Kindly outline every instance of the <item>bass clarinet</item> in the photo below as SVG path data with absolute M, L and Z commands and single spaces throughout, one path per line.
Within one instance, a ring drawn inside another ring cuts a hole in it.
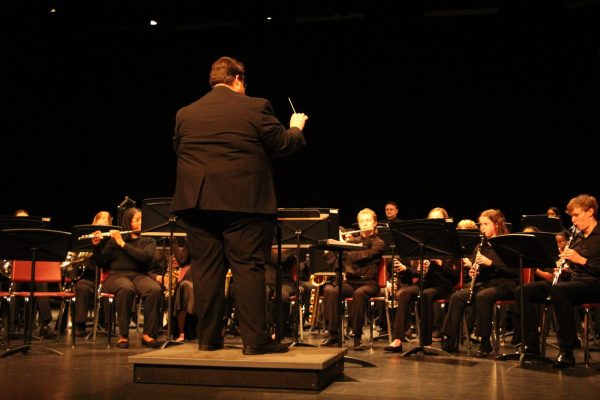
M 478 272 L 479 266 L 475 261 L 480 254 L 481 252 L 481 248 L 484 246 L 486 238 L 485 235 L 481 235 L 481 240 L 477 249 L 477 253 L 476 254 L 475 259 L 471 268 L 475 271 L 475 273 L 472 277 L 470 282 L 469 291 L 469 296 L 467 302 L 467 304 L 471 304 L 474 291 L 475 281 L 476 283 L 476 277 Z
M 552 286 L 556 285 L 556 284 L 559 280 L 563 270 L 566 267 L 568 267 L 567 260 L 565 259 L 561 259 L 558 265 L 553 277 Z M 569 230 L 571 231 L 569 238 L 565 247 L 565 249 L 569 248 L 572 242 L 578 231 L 574 224 Z

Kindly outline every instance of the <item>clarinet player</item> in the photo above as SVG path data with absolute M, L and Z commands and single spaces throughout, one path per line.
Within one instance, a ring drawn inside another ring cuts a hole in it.
M 450 298 L 448 312 L 443 327 L 443 332 L 446 337 L 443 347 L 444 352 L 457 353 L 460 322 L 470 297 L 476 308 L 476 330 L 481 339 L 481 344 L 476 356 L 485 357 L 493 350 L 490 338 L 492 326 L 493 303 L 498 300 L 514 300 L 514 290 L 517 285 L 518 273 L 513 268 L 509 268 L 498 256 L 486 239 L 476 250 L 474 262 L 477 266 L 477 271 L 472 270 L 471 277 L 476 280 L 472 290 L 468 287 L 455 292 Z M 503 213 L 499 210 L 489 209 L 481 213 L 479 217 L 480 232 L 487 239 L 508 233 Z
M 596 198 L 588 194 L 581 194 L 571 199 L 567 206 L 567 212 L 570 216 L 572 223 L 579 233 L 573 236 L 571 243 L 559 254 L 560 258 L 566 260 L 564 268 L 560 270 L 560 278 L 550 289 L 550 296 L 557 320 L 557 335 L 560 348 L 554 367 L 563 368 L 575 365 L 573 350 L 578 344 L 576 319 L 574 315 L 576 306 L 587 302 L 595 303 L 600 302 L 600 228 L 597 221 L 598 204 Z

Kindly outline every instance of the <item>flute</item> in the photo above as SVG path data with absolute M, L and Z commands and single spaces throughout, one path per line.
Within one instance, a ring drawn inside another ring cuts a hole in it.
M 97 237 L 107 237 L 111 236 L 111 232 L 109 231 L 107 232 L 102 232 L 96 235 L 97 234 L 92 233 L 80 236 L 78 239 L 79 240 L 91 239 Z M 133 233 L 139 233 L 142 231 L 138 230 L 130 230 L 128 231 L 120 231 L 121 235 Z

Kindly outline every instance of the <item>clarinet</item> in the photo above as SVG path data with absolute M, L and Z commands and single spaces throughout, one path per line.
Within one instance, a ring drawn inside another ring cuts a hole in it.
M 559 280 L 563 270 L 563 268 L 568 267 L 567 260 L 565 259 L 561 259 L 553 278 L 552 285 L 553 286 L 557 284 Z M 571 233 L 567 243 L 565 247 L 565 249 L 570 247 L 571 243 L 578 231 L 574 224 L 570 229 L 569 229 Z
M 467 302 L 467 304 L 472 304 L 472 298 L 473 296 L 476 279 L 477 274 L 474 274 L 472 277 L 469 288 L 469 296 Z M 486 240 L 485 235 L 481 235 L 481 240 L 479 244 L 475 258 L 475 260 L 479 254 L 480 256 L 481 249 L 483 246 Z M 479 265 L 474 261 L 472 267 L 475 271 L 477 273 L 478 269 L 479 269 Z

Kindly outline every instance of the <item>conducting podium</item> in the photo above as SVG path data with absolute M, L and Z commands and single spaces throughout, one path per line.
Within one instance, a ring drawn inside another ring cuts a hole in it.
M 462 251 L 454 225 L 443 219 L 424 219 L 393 222 L 388 223 L 395 243 L 396 251 L 402 260 L 418 260 L 420 267 L 425 259 L 437 259 L 460 258 Z M 419 267 L 419 293 L 418 297 L 420 313 L 419 345 L 403 353 L 403 357 L 421 352 L 425 354 L 449 354 L 442 350 L 424 345 L 424 324 L 426 312 L 432 312 L 432 310 L 425 310 L 423 298 L 424 281 L 425 277 L 424 268 Z
M 508 266 L 518 269 L 519 273 L 519 297 L 523 300 L 523 268 L 555 268 L 555 261 L 558 257 L 558 251 L 554 235 L 543 232 L 525 233 L 501 235 L 492 238 L 488 240 L 498 255 L 504 262 Z M 526 359 L 534 359 L 540 361 L 550 361 L 544 357 L 525 352 L 524 333 L 524 318 L 528 318 L 524 313 L 524 306 L 522 301 L 519 302 L 520 324 L 520 349 L 518 353 L 508 354 L 504 354 L 497 356 L 498 360 L 519 359 L 519 366 L 523 365 Z

